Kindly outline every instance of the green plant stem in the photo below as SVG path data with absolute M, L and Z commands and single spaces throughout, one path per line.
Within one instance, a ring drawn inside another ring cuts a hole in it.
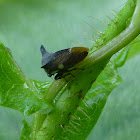
M 108 41 L 112 39 L 115 36 L 121 33 L 124 28 L 126 25 L 125 21 L 126 22 L 132 16 L 135 9 L 135 4 L 136 0 L 129 0 L 126 4 L 125 6 L 121 11 L 116 17 L 115 19 L 106 30 L 105 33 L 102 33 L 106 35 L 107 33 L 106 41 Z M 94 53 L 94 52 L 91 53 L 93 54 L 83 61 L 76 66 L 77 67 L 81 68 L 85 68 L 85 66 L 92 62 L 92 64 L 95 64 L 102 59 L 103 59 L 107 56 L 104 54 L 106 50 L 107 52 L 109 48 L 110 49 L 115 47 L 114 46 L 115 43 L 116 48 L 117 48 L 116 42 L 118 40 L 111 41 L 105 46 L 101 49 L 101 48 Z M 46 98 L 47 102 L 49 99 L 50 101 L 55 98 L 55 97 L 59 92 L 67 83 L 65 80 L 61 79 L 59 80 L 54 80 L 46 94 Z M 110 53 L 110 56 L 114 54 L 109 52 L 108 51 L 107 55 Z M 134 38 L 131 38 L 132 40 L 129 40 L 128 43 L 132 41 Z M 114 25 L 114 21 L 116 24 L 118 23 L 119 25 Z M 102 42 L 99 37 L 99 43 Z M 123 44 L 121 44 L 122 48 L 124 47 Z M 134 19 L 135 18 L 131 19 L 134 20 Z M 121 22 L 121 23 L 118 22 L 122 21 Z M 129 32 L 129 31 L 130 30 L 126 31 Z M 118 30 L 119 29 L 121 30 Z
M 63 79 L 59 80 L 57 80 L 51 84 L 50 88 L 48 89 L 46 97 L 45 96 L 46 101 L 50 102 L 51 104 L 53 100 L 60 91 L 65 85 L 67 82 Z
M 117 52 L 128 44 L 138 36 L 140 32 L 140 0 L 137 0 L 136 9 L 135 7 L 135 12 L 134 12 L 132 17 L 131 22 L 127 28 L 122 32 L 120 31 L 121 33 L 112 40 L 105 45 L 105 46 L 98 50 L 93 54 L 88 57 L 82 63 L 78 65 L 78 68 L 84 68 L 89 66 L 94 65 L 101 61 L 109 59 L 113 54 Z M 47 93 L 46 100 L 47 101 L 52 102 L 55 97 L 64 86 L 67 83 L 62 80 L 57 80 L 59 81 L 54 81 L 51 86 Z M 34 126 L 36 126 L 38 125 L 37 129 L 39 129 L 41 126 L 45 118 L 42 114 L 42 117 L 38 116 L 41 114 L 37 114 L 39 115 L 35 116 L 34 122 Z M 49 124 L 49 120 L 51 120 L 51 118 L 50 116 L 48 122 L 47 120 L 45 125 L 44 123 L 44 129 L 46 124 Z M 58 117 L 60 112 L 59 112 L 55 111 L 58 113 Z M 126 13 L 127 15 L 127 11 L 125 11 Z M 61 118 L 60 121 L 62 121 Z M 56 123 L 54 122 L 53 122 L 54 124 Z M 36 136 L 36 134 L 33 135 Z M 130 7 L 131 9 L 131 4 Z M 55 119 L 55 114 L 54 117 Z M 57 120 L 52 120 L 55 121 Z M 39 118 L 39 122 L 38 120 Z M 60 123 L 61 125 L 61 122 Z
M 139 35 L 140 31 L 140 0 L 137 0 L 136 8 L 134 13 L 132 17 L 132 19 L 130 25 L 121 33 L 115 38 L 112 40 L 106 45 L 102 48 L 97 51 L 92 55 L 85 60 L 82 64 L 83 64 L 82 67 L 85 67 L 92 64 L 92 65 L 97 63 L 102 60 L 111 56 L 116 53 L 131 42 L 132 41 Z
M 45 99 L 47 102 L 52 103 L 54 98 L 56 97 L 57 93 L 59 93 L 60 90 L 65 86 L 66 82 L 64 79 L 60 79 L 62 80 L 58 80 L 52 83 L 47 91 Z M 36 134 L 37 134 L 39 130 L 42 125 L 42 124 L 47 116 L 48 115 L 42 114 L 41 114 L 38 112 L 34 114 L 33 125 L 32 139 L 35 139 L 36 138 Z M 48 93 L 52 93 L 50 94 L 48 96 Z

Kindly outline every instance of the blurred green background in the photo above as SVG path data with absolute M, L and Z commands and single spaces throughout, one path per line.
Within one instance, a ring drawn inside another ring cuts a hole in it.
M 94 42 L 92 36 L 97 37 L 97 34 L 91 26 L 101 31 L 103 31 L 106 27 L 106 25 L 93 18 L 96 18 L 109 24 L 110 20 L 107 16 L 113 18 L 115 14 L 114 10 L 117 12 L 123 7 L 126 1 L 122 0 L 75 0 L 13 0 L 0 0 L 0 40 L 4 43 L 6 47 L 10 48 L 14 57 L 16 61 L 23 71 L 29 78 L 42 81 L 50 81 L 54 79 L 48 78 L 44 71 L 40 68 L 41 64 L 41 60 L 40 45 L 43 44 L 49 52 L 53 52 L 58 50 L 75 46 L 80 46 L 91 47 Z M 122 85 L 115 89 L 109 97 L 106 105 L 95 127 L 87 139 L 89 140 L 140 140 L 140 94 L 140 85 L 139 87 L 140 79 L 140 66 L 139 59 L 140 61 L 140 56 L 137 56 L 132 59 L 128 61 L 123 67 L 119 69 L 119 72 L 122 77 L 124 81 Z M 17 140 L 19 139 L 23 116 L 22 114 L 18 112 L 4 107 L 0 107 L 0 140 Z

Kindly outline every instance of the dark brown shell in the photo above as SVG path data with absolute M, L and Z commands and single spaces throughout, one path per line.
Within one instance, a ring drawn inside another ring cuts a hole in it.
M 58 51 L 54 53 L 50 53 L 46 52 L 45 48 L 41 46 L 42 50 L 45 50 L 46 53 L 45 53 L 41 51 L 42 53 L 43 58 L 42 59 L 42 64 L 43 64 L 42 68 L 44 68 L 47 73 L 50 77 L 56 73 L 58 74 L 56 75 L 55 79 L 59 79 L 62 78 L 63 73 L 68 72 L 70 68 L 71 68 L 80 62 L 83 61 L 88 54 L 89 49 L 84 47 L 75 47 L 71 48 Z M 60 65 L 64 67 L 61 70 L 59 67 Z

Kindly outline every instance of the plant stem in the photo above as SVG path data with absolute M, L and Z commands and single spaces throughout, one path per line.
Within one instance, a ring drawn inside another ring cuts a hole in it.
M 123 30 L 120 30 L 120 34 L 117 34 L 117 36 L 109 42 L 103 47 L 98 50 L 93 54 L 92 54 L 89 56 L 82 62 L 78 65 L 76 66 L 79 68 L 84 68 L 97 64 L 97 63 L 108 59 L 114 54 L 127 45 L 139 35 L 140 31 L 140 0 L 137 0 L 136 7 L 132 17 L 131 22 L 128 27 Z M 46 101 L 52 103 L 53 100 L 59 92 L 65 85 L 67 83 L 65 80 L 61 79 L 62 80 L 54 81 L 47 92 Z M 53 114 L 49 115 L 48 119 L 46 119 L 46 123 L 43 126 L 44 128 L 48 126 L 45 125 L 51 126 L 50 122 L 51 122 L 52 120 L 55 126 L 56 120 L 59 125 L 58 121 L 59 121 L 57 118 L 54 117 L 61 115 L 61 111 L 55 110 Z M 36 114 L 34 117 L 34 125 L 33 127 L 38 129 L 38 131 L 41 127 L 46 117 L 46 115 Z M 33 139 L 37 136 L 36 131 L 33 135 Z M 63 107 L 62 102 L 60 102 L 60 107 Z M 51 131 L 55 128 L 50 128 L 50 132 L 55 133 Z M 62 122 L 61 118 L 59 118 L 60 120 L 60 124 L 62 124 Z M 129 12 L 130 11 L 125 11 L 127 16 L 127 12 Z M 39 135 L 38 134 L 38 139 L 40 139 Z M 131 5 L 129 5 L 130 7 L 131 10 Z M 132 2 L 131 0 L 128 2 Z M 56 105 L 59 105 L 59 101 L 58 104 Z M 66 103 L 65 107 L 67 105 Z M 39 132 L 42 133 L 44 132 Z M 55 113 L 56 111 L 56 115 Z M 113 30 L 112 31 L 113 33 Z M 52 119 L 53 117 L 53 120 Z
M 116 53 L 131 42 L 132 41 L 140 34 L 140 0 L 137 0 L 136 8 L 134 14 L 133 13 L 132 19 L 130 24 L 125 30 L 112 40 L 103 47 L 97 51 L 92 55 L 89 57 L 84 61 L 83 62 L 81 67 L 85 67 L 92 64 L 92 65 L 97 63 L 102 60 L 110 57 L 114 54 Z

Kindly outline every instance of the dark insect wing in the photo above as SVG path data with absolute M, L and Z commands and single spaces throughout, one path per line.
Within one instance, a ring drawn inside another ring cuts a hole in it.
M 71 48 L 58 51 L 54 53 L 48 53 L 43 46 L 43 44 L 40 49 L 42 54 L 42 65 L 44 65 L 40 68 L 44 68 L 49 77 L 50 77 L 56 73 L 58 74 L 55 77 L 55 79 L 60 79 L 64 77 L 64 76 L 69 74 L 70 72 L 69 68 L 71 68 L 83 60 L 87 56 L 88 52 L 88 48 L 80 47 L 75 47 Z
M 65 67 L 65 69 L 68 69 L 74 66 L 83 60 L 84 60 L 88 53 L 88 49 L 87 48 L 79 47 L 75 47 L 70 49 L 69 48 L 69 53 L 66 55 L 66 59 L 63 60 L 63 64 Z
M 68 52 L 69 48 L 68 49 L 64 49 L 56 52 L 54 53 L 53 53 L 56 58 L 60 56 L 60 55 L 66 53 L 64 52 Z
M 67 62 L 70 58 L 69 59 L 70 55 L 69 49 L 57 57 L 56 62 L 56 63 L 58 66 L 63 65 L 65 70 L 65 67 L 66 69 L 65 62 Z
M 56 81 L 58 79 L 60 79 L 70 74 L 70 71 L 73 71 L 68 69 L 71 68 L 83 60 L 85 60 L 83 59 L 87 56 L 88 52 L 88 48 L 79 47 L 75 47 L 71 49 L 68 50 L 70 51 L 63 53 L 65 54 L 60 55 L 60 59 L 58 56 L 58 60 L 60 60 L 56 63 L 59 63 L 60 66 L 61 64 L 65 67 L 64 68 L 58 71 L 56 76 L 55 77 Z
M 45 49 L 43 45 L 42 44 L 40 49 L 42 54 L 42 67 L 40 68 L 44 68 L 44 69 L 49 77 L 50 77 L 59 71 L 58 67 L 60 62 L 59 61 L 63 60 L 61 59 L 61 55 L 66 54 L 64 53 L 68 52 L 69 49 L 66 49 L 58 51 L 54 53 L 48 53 Z

